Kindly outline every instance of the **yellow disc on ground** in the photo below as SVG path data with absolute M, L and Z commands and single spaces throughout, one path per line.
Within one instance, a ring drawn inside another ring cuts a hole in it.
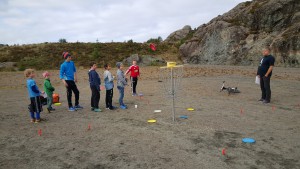
M 54 103 L 55 106 L 60 106 L 62 104 L 60 103 Z
M 194 111 L 194 108 L 187 108 L 188 111 Z
M 149 118 L 148 123 L 156 123 L 156 120 L 154 119 L 150 119 Z

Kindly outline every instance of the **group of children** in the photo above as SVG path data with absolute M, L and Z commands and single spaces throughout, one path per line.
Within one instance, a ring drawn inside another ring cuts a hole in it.
M 40 92 L 33 78 L 35 77 L 35 73 L 33 69 L 27 69 L 24 71 L 24 75 L 28 78 L 27 81 L 27 86 L 30 102 L 29 106 L 28 107 L 30 114 L 31 118 L 31 122 L 39 123 L 41 121 L 40 114 L 41 113 L 43 109 L 42 107 L 42 103 L 40 97 L 41 94 L 45 94 L 46 92 L 47 98 L 47 108 L 48 112 L 56 110 L 52 107 L 53 97 L 52 99 L 53 91 L 56 89 L 51 85 L 50 78 L 49 80 L 50 75 L 47 71 L 43 73 L 43 77 L 45 78 L 44 85 L 44 92 Z
M 31 118 L 31 122 L 37 123 L 41 121 L 40 114 L 42 111 L 42 104 L 40 99 L 40 95 L 46 93 L 47 95 L 47 111 L 50 112 L 56 110 L 52 106 L 53 100 L 52 96 L 55 89 L 51 84 L 50 79 L 50 73 L 46 71 L 43 73 L 44 81 L 44 92 L 40 92 L 34 80 L 35 74 L 33 69 L 26 69 L 24 74 L 27 78 L 27 87 L 29 95 L 30 100 L 30 104 L 28 107 L 30 114 Z M 68 103 L 69 111 L 75 111 L 84 108 L 79 105 L 79 91 L 76 85 L 77 80 L 77 76 L 75 64 L 72 60 L 71 54 L 67 52 L 63 52 L 62 56 L 66 60 L 61 64 L 60 71 L 60 78 L 66 88 L 67 92 L 67 99 Z M 117 62 L 116 67 L 118 68 L 117 73 L 117 88 L 119 91 L 119 103 L 121 109 L 127 109 L 127 105 L 125 105 L 123 101 L 124 95 L 124 90 L 127 85 L 127 81 L 126 74 L 131 73 L 133 96 L 137 95 L 136 94 L 137 77 L 140 76 L 139 68 L 136 64 L 136 61 L 133 61 L 133 65 L 124 74 L 123 69 L 123 65 L 121 62 Z M 95 112 L 101 112 L 101 109 L 99 108 L 101 79 L 99 75 L 96 71 L 97 67 L 97 63 L 91 63 L 89 72 L 88 73 L 90 86 L 92 95 L 91 96 L 91 110 Z M 114 82 L 115 77 L 110 73 L 111 65 L 106 63 L 104 66 L 105 71 L 103 77 L 105 85 L 106 93 L 105 104 L 106 102 L 106 109 L 113 110 L 118 108 L 112 105 Z M 72 91 L 75 96 L 75 106 L 73 106 L 72 101 Z

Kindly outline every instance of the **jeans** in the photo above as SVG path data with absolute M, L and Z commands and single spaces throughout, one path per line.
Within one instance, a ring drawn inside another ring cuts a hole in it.
M 47 108 L 50 109 L 52 108 L 53 98 L 52 96 L 47 96 Z
M 270 81 L 271 76 L 267 77 L 264 76 L 260 78 L 260 85 L 262 93 L 262 97 L 261 98 L 267 101 L 270 101 L 271 100 L 271 96 Z
M 120 106 L 124 105 L 123 101 L 124 95 L 124 87 L 118 86 L 117 87 L 119 91 L 120 96 L 119 97 L 119 102 Z
M 36 112 L 36 117 L 37 118 L 35 118 L 34 114 L 35 114 L 34 112 L 30 112 L 31 119 L 39 119 L 38 120 L 40 119 L 40 112 Z

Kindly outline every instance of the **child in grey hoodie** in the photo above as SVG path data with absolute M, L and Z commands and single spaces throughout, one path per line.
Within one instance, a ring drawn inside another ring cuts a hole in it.
M 117 62 L 116 67 L 117 65 L 118 70 L 117 71 L 117 87 L 119 91 L 120 97 L 119 95 L 119 100 L 120 108 L 123 109 L 127 109 L 127 107 L 124 103 L 123 101 L 124 95 L 124 89 L 127 84 L 127 81 L 124 75 L 123 68 L 123 64 L 121 62 Z
M 104 79 L 106 91 L 106 109 L 112 110 L 118 108 L 114 106 L 112 104 L 113 93 L 114 83 L 113 84 L 114 78 L 109 70 L 111 69 L 111 66 L 109 64 L 105 64 L 104 67 L 105 68 L 104 75 Z

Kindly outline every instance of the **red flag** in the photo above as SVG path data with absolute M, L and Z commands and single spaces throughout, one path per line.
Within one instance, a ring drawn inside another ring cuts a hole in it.
M 156 51 L 156 47 L 155 44 L 151 43 L 150 46 L 151 50 Z

